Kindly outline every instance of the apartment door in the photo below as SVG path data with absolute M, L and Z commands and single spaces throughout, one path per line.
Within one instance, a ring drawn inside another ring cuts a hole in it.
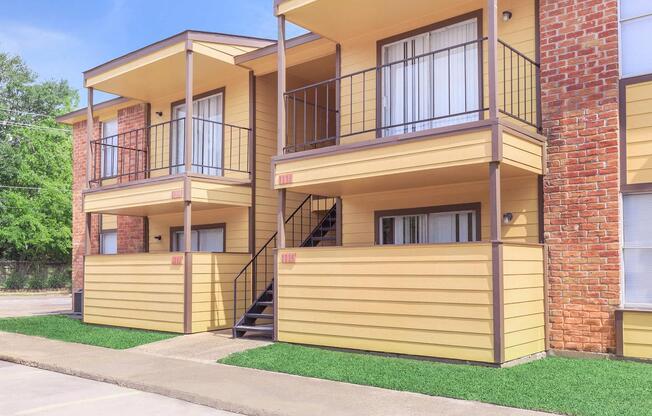
M 223 171 L 223 94 L 222 92 L 193 101 L 193 139 L 192 172 L 215 176 L 221 176 Z M 185 148 L 185 130 L 182 123 L 178 123 L 172 131 L 171 150 L 171 173 L 185 172 L 184 160 Z M 186 116 L 185 103 L 173 106 L 172 115 L 174 120 L 182 119 Z
M 386 128 L 381 131 L 384 136 L 397 134 L 477 120 L 479 116 L 481 90 L 479 86 L 481 63 L 479 56 L 480 44 L 472 41 L 478 40 L 477 17 L 468 20 L 397 41 L 382 47 L 382 115 L 381 126 Z

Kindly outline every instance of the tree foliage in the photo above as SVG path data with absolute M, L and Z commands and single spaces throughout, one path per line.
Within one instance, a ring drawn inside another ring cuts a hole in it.
M 71 110 L 78 102 L 77 92 L 64 81 L 39 81 L 36 74 L 30 70 L 21 58 L 0 52 L 0 259 L 61 262 L 70 260 L 72 243 L 71 238 L 72 209 L 71 204 L 72 166 L 72 135 L 70 130 L 63 128 L 54 121 L 55 117 Z

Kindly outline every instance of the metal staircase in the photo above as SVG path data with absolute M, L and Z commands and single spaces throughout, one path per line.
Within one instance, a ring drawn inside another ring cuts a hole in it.
M 273 283 L 274 251 L 277 233 L 274 233 L 236 277 L 234 281 L 233 323 L 233 337 L 240 337 L 249 332 L 262 336 L 273 337 L 274 303 Z M 336 244 L 337 206 L 333 198 L 326 198 L 309 195 L 286 220 L 286 243 L 288 247 L 312 247 Z

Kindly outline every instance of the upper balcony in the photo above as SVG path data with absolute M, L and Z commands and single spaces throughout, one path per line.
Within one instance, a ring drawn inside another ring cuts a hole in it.
M 540 71 L 536 50 L 535 1 L 510 2 L 506 0 L 468 1 L 434 7 L 433 2 L 411 1 L 408 6 L 383 1 L 383 8 L 374 2 L 327 2 L 315 0 L 277 2 L 277 11 L 291 21 L 337 41 L 337 76 L 323 81 L 288 89 L 283 93 L 284 131 L 281 154 L 275 158 L 275 187 L 334 196 L 343 193 L 387 190 L 418 181 L 419 186 L 455 181 L 479 180 L 487 176 L 487 162 L 504 162 L 506 175 L 543 174 L 545 138 L 541 136 Z M 492 17 L 487 11 L 492 2 L 496 10 L 505 10 L 508 19 L 498 21 L 495 10 Z

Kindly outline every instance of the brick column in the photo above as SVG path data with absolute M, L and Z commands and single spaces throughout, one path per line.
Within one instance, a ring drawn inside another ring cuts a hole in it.
M 548 173 L 544 185 L 544 229 L 549 251 L 548 268 L 551 348 L 595 352 L 614 352 L 614 308 L 619 304 L 620 290 L 619 212 L 618 77 L 618 34 L 617 1 L 579 0 L 572 1 L 540 0 L 542 108 L 545 134 L 548 138 Z

